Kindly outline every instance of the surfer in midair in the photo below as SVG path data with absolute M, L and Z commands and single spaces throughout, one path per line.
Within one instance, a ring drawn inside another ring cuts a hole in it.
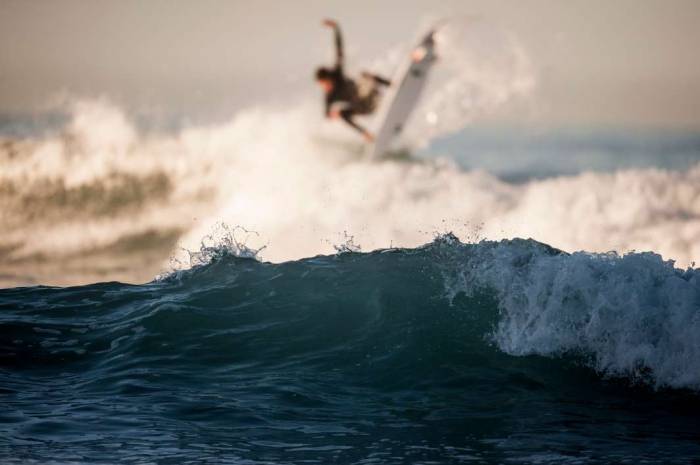
M 342 118 L 346 123 L 362 134 L 366 141 L 371 142 L 375 138 L 369 131 L 354 121 L 354 117 L 358 115 L 369 115 L 375 111 L 380 95 L 381 87 L 389 86 L 391 81 L 371 73 L 363 72 L 361 80 L 356 81 L 349 78 L 344 74 L 344 56 L 342 36 L 337 22 L 330 19 L 323 20 L 323 25 L 332 29 L 334 33 L 336 52 L 336 61 L 334 67 L 319 67 L 315 74 L 316 80 L 323 89 L 325 94 L 325 117 L 333 119 Z

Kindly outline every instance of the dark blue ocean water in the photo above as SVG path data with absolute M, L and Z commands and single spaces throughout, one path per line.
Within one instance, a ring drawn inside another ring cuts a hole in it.
M 448 235 L 418 249 L 394 249 L 365 253 L 350 252 L 277 264 L 236 257 L 222 249 L 206 264 L 142 285 L 107 283 L 65 288 L 35 287 L 0 290 L 0 463 L 193 463 L 384 463 L 698 463 L 700 450 L 700 270 L 680 270 L 653 254 L 610 255 L 566 254 L 534 241 L 516 240 L 465 245 Z

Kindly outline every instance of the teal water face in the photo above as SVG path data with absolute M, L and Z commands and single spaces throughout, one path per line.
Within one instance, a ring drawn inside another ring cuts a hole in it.
M 274 265 L 222 254 L 209 263 L 146 285 L 102 284 L 68 288 L 17 288 L 0 291 L 0 455 L 3 463 L 560 463 L 692 463 L 700 458 L 698 427 L 700 411 L 697 328 L 700 323 L 700 270 L 678 270 L 649 253 L 625 256 L 569 255 L 530 240 L 465 245 L 448 236 L 421 248 L 342 254 Z

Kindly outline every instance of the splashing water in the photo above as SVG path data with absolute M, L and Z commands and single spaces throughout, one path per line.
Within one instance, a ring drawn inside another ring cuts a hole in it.
M 453 18 L 440 26 L 435 37 L 439 63 L 432 70 L 426 96 L 417 109 L 406 130 L 407 138 L 415 144 L 426 145 L 430 140 L 456 132 L 475 120 L 487 117 L 508 106 L 530 103 L 528 99 L 536 87 L 537 78 L 533 63 L 515 36 L 507 31 L 482 19 L 469 18 L 465 19 Z
M 143 134 L 122 110 L 105 100 L 76 102 L 71 108 L 71 119 L 60 132 L 21 139 L 5 138 L 0 146 L 0 199 L 2 235 L 0 239 L 1 274 L 5 283 L 70 283 L 100 280 L 147 281 L 167 267 L 168 259 L 179 246 L 195 251 L 218 222 L 258 231 L 262 258 L 276 262 L 333 252 L 337 235 L 345 230 L 362 249 L 415 246 L 432 238 L 435 232 L 453 231 L 462 238 L 473 235 L 474 225 L 479 225 L 479 238 L 532 237 L 567 251 L 652 250 L 685 266 L 700 258 L 700 157 L 683 172 L 649 168 L 597 173 L 589 172 L 512 184 L 485 172 L 462 170 L 448 156 L 419 161 L 388 160 L 376 163 L 358 159 L 360 144 L 346 127 L 323 122 L 316 104 L 305 104 L 286 109 L 254 108 L 241 111 L 226 123 L 186 127 L 173 133 Z M 433 137 L 456 129 L 482 114 L 526 97 L 534 81 L 529 62 L 513 37 L 483 23 L 464 31 L 447 26 L 440 37 L 444 44 L 445 75 L 437 73 L 418 115 L 436 111 L 441 118 L 432 128 L 416 126 L 406 134 Z M 613 146 L 607 156 L 615 158 L 617 149 Z M 475 95 L 470 103 L 460 96 Z

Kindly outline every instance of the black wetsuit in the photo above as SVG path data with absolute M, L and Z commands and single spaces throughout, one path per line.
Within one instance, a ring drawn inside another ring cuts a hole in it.
M 358 86 L 353 80 L 345 76 L 343 68 L 344 55 L 342 37 L 339 27 L 335 25 L 334 30 L 336 53 L 336 64 L 330 71 L 329 79 L 332 83 L 332 87 L 331 91 L 326 93 L 325 104 L 325 113 L 328 118 L 330 116 L 332 104 L 343 103 L 342 107 L 339 113 L 342 119 L 353 128 L 364 134 L 367 131 L 353 120 L 353 115 L 364 115 L 372 113 L 376 106 L 377 99 L 379 93 L 376 88 L 364 96 L 360 96 L 358 92 Z M 375 75 L 363 72 L 363 76 L 370 78 L 378 85 L 390 86 L 390 81 Z

